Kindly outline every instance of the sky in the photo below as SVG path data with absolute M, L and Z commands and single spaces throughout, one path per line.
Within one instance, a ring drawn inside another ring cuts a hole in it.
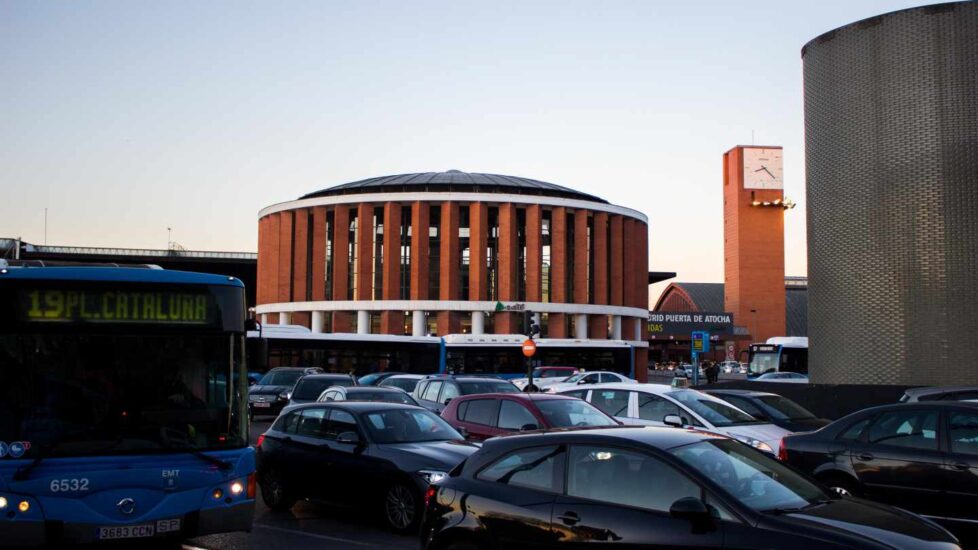
M 804 136 L 801 46 L 819 34 L 869 16 L 928 3 L 896 0 L 749 1 L 523 1 L 49 2 L 0 0 L 0 235 L 43 245 L 47 210 L 47 244 L 166 249 L 169 238 L 190 250 L 256 251 L 258 210 L 315 190 L 372 176 L 453 169 L 523 176 L 564 185 L 644 212 L 650 220 L 650 270 L 675 271 L 679 281 L 723 282 L 722 154 L 738 143 L 784 146 L 785 194 L 799 204 L 785 214 L 786 275 L 806 275 Z

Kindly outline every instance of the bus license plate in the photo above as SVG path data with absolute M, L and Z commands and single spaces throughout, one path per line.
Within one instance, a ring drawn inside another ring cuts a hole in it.
M 145 524 L 141 525 L 125 526 L 101 527 L 98 528 L 98 540 L 106 540 L 153 537 L 155 534 L 155 525 L 151 524 Z
M 258 408 L 270 408 L 271 403 L 263 402 L 257 402 L 253 404 L 255 405 L 254 406 Z

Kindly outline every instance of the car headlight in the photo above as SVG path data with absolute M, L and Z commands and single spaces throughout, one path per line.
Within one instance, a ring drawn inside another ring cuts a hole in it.
M 278 397 L 283 400 L 289 400 L 291 397 L 291 391 L 285 391 L 281 393 L 280 393 Z
M 440 482 L 449 475 L 445 472 L 441 471 L 429 470 L 421 470 L 416 473 L 423 478 L 428 485 Z
M 757 439 L 746 436 L 734 434 L 733 437 L 738 440 L 756 449 L 770 454 L 774 454 L 773 448 L 768 444 Z

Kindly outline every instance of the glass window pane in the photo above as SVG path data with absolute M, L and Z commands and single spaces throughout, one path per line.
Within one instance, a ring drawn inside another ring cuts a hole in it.
M 881 414 L 869 429 L 869 443 L 910 448 L 937 450 L 937 432 L 938 412 L 921 410 L 895 411 Z
M 436 401 L 442 384 L 439 380 L 434 382 L 431 382 L 425 390 L 422 398 L 426 400 L 432 401 Z
M 839 439 L 846 440 L 857 440 L 860 436 L 868 424 L 871 419 L 863 419 L 853 424 L 844 432 L 839 437 Z
M 640 453 L 601 446 L 575 446 L 570 449 L 568 468 L 568 482 L 567 493 L 572 496 L 605 502 L 610 504 L 632 506 L 651 510 L 667 512 L 678 499 L 689 497 L 701 498 L 701 490 L 698 485 L 677 470 L 654 457 Z
M 327 423 L 324 436 L 330 439 L 335 439 L 340 433 L 351 431 L 358 432 L 356 421 L 352 414 L 341 410 L 334 409 L 330 411 L 329 419 Z
M 753 404 L 750 400 L 738 397 L 730 396 L 721 396 L 722 399 L 753 416 L 757 417 L 764 416 L 764 414 L 757 405 Z
M 628 408 L 629 396 L 631 392 L 623 390 L 603 390 L 595 389 L 592 393 L 591 403 L 595 406 L 611 416 L 628 416 Z
M 465 412 L 464 421 L 471 423 L 490 426 L 495 425 L 496 413 L 496 409 L 497 401 L 492 399 L 480 399 L 467 402 L 468 406 Z
M 680 411 L 676 405 L 663 398 L 650 394 L 638 392 L 639 419 L 659 422 L 663 422 L 666 415 L 680 415 Z
M 459 390 L 457 385 L 453 383 L 446 383 L 444 387 L 444 391 L 442 392 L 441 399 L 443 402 L 449 399 L 453 399 L 459 396 Z
M 300 420 L 297 431 L 297 435 L 303 436 L 320 438 L 324 436 L 324 419 L 326 415 L 326 409 L 322 408 L 309 408 L 302 411 Z
M 538 420 L 523 406 L 510 400 L 501 400 L 500 405 L 498 427 L 502 429 L 516 430 L 520 430 L 525 426 L 532 425 L 538 428 Z
M 950 429 L 951 451 L 957 453 L 962 453 L 972 455 L 978 455 L 978 414 L 974 413 L 955 412 L 951 412 L 950 417 Z
M 476 475 L 478 479 L 552 492 L 560 492 L 559 483 L 554 478 L 555 461 L 561 452 L 560 447 L 553 446 L 520 450 L 503 457 Z

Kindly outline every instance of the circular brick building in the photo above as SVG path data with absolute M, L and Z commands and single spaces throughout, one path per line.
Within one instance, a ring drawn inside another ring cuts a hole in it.
M 304 325 L 314 333 L 355 333 L 361 335 L 468 337 L 520 334 L 524 330 L 525 312 L 532 312 L 542 329 L 541 342 L 572 339 L 580 342 L 618 341 L 630 345 L 634 364 L 645 368 L 647 352 L 644 336 L 648 311 L 648 230 L 646 217 L 640 212 L 558 185 L 525 178 L 454 171 L 385 176 L 339 185 L 263 209 L 259 215 L 257 311 L 263 324 Z

